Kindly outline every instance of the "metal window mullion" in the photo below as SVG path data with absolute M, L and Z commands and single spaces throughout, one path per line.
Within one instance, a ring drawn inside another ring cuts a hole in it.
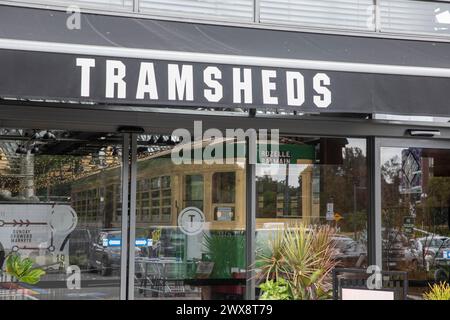
M 375 32 L 381 32 L 381 25 L 380 4 L 381 0 L 373 0 L 374 10 L 374 22 Z
M 140 10 L 140 0 L 133 0 L 133 12 L 138 13 Z
M 128 268 L 128 300 L 134 300 L 134 288 L 135 266 L 135 252 L 134 247 L 136 236 L 136 197 L 137 175 L 137 134 L 131 134 L 131 146 L 130 150 L 131 154 L 130 159 L 130 194 L 129 199 L 130 203 L 129 218 L 129 235 Z
M 250 149 L 249 140 L 247 137 L 246 142 L 246 236 L 246 268 L 247 272 L 245 298 L 247 300 L 255 300 L 255 273 L 254 269 L 255 259 L 255 253 L 256 245 L 255 247 L 256 227 L 256 184 L 255 180 L 256 172 L 256 165 L 250 162 Z
M 253 11 L 254 15 L 254 22 L 256 23 L 260 23 L 260 0 L 254 0 L 253 6 L 254 5 Z
M 369 200 L 368 225 L 368 259 L 369 265 L 376 265 L 382 268 L 382 239 L 381 198 L 381 169 L 380 165 L 381 161 L 380 157 L 381 145 L 380 138 L 374 137 L 370 137 L 368 140 L 368 153 L 367 157 L 368 161 L 369 181 L 368 180 Z
M 123 134 L 122 157 L 121 185 L 121 196 L 122 200 L 121 219 L 122 226 L 121 227 L 121 257 L 120 280 L 120 300 L 127 300 L 127 286 L 128 254 L 128 199 L 129 189 L 128 191 L 129 183 L 129 134 Z

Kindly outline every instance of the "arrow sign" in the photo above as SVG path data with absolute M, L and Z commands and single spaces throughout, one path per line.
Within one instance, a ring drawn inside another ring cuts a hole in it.
M 6 226 L 9 225 L 15 227 L 27 227 L 31 225 L 46 225 L 49 223 L 45 222 L 29 222 L 31 221 L 27 219 L 25 220 L 22 219 L 18 220 L 14 219 L 10 222 L 5 222 L 4 220 L 0 220 L 0 227 Z

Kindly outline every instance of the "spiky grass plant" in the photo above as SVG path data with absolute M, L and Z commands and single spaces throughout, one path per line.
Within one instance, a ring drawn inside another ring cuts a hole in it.
M 437 284 L 432 285 L 434 286 L 429 285 L 430 289 L 428 292 L 424 293 L 423 297 L 424 297 L 425 300 L 450 300 L 450 285 L 445 282 L 441 282 Z
M 330 273 L 337 263 L 335 252 L 335 243 L 332 237 L 334 233 L 334 229 L 329 226 L 318 226 L 310 228 L 301 223 L 277 232 L 269 241 L 269 252 L 261 255 L 257 262 L 261 270 L 260 275 L 265 281 L 273 280 L 277 281 L 281 278 L 288 282 L 292 298 L 302 300 L 321 299 L 329 297 L 329 293 L 331 288 Z

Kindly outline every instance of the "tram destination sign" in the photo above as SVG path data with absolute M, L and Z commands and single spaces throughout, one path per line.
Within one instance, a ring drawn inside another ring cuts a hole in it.
M 0 97 L 5 98 L 68 102 L 90 102 L 96 104 L 180 107 L 235 108 L 273 108 L 292 109 L 302 112 L 322 112 L 366 113 L 385 112 L 397 114 L 422 114 L 449 115 L 447 102 L 450 98 L 447 78 L 389 75 L 368 73 L 237 65 L 230 63 L 216 64 L 192 62 L 96 56 L 85 56 L 61 53 L 52 53 L 10 50 L 0 50 Z

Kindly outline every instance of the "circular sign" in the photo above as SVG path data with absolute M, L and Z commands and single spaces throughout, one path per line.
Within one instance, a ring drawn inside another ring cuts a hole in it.
M 181 211 L 178 217 L 178 224 L 182 232 L 188 235 L 196 235 L 202 231 L 205 223 L 205 217 L 202 211 L 195 207 L 187 207 Z
M 77 224 L 77 216 L 74 210 L 70 206 L 64 205 L 55 205 L 53 208 L 49 223 L 53 231 L 57 233 L 64 234 L 68 234 L 72 232 L 75 228 Z

